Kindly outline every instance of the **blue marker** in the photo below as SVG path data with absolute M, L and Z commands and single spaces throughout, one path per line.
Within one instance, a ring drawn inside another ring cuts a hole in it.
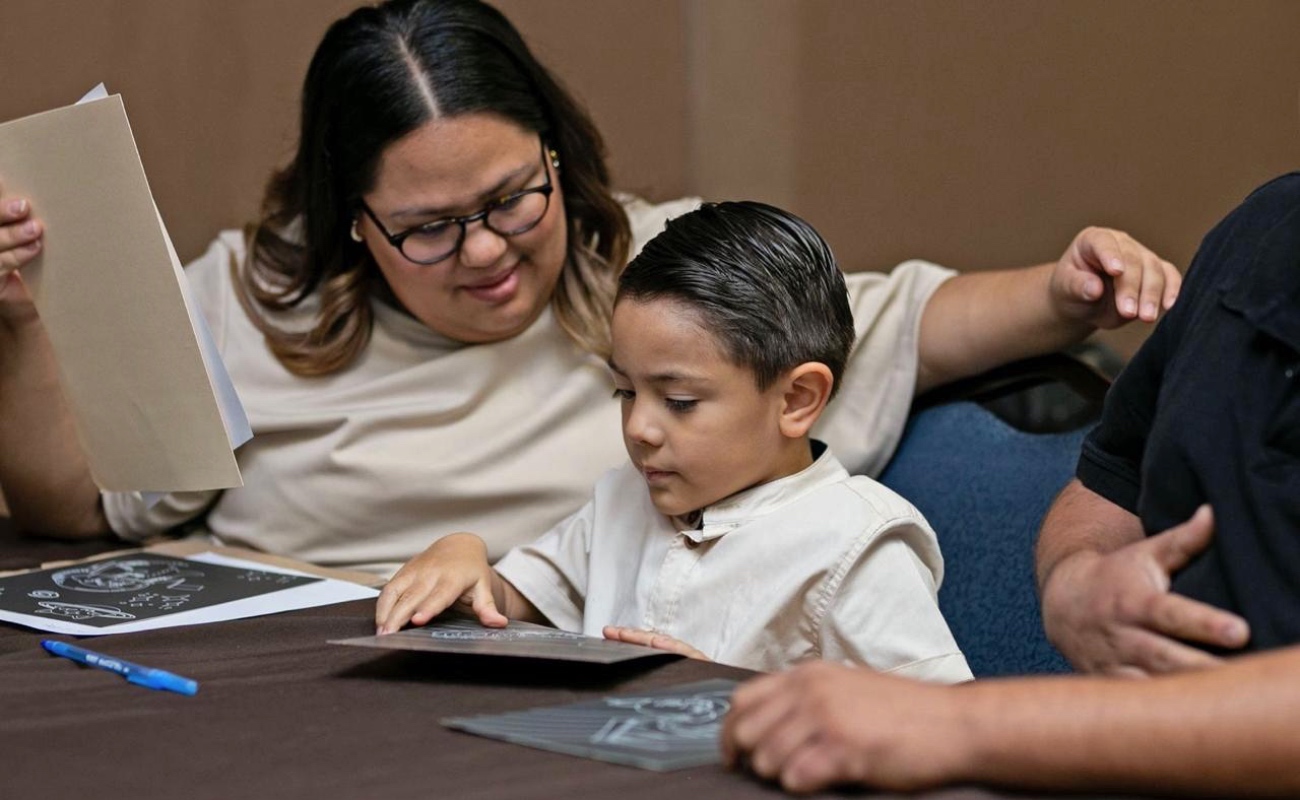
M 146 667 L 55 640 L 43 640 L 42 645 L 48 652 L 90 666 L 116 673 L 134 684 L 157 690 L 167 690 L 190 696 L 195 695 L 198 690 L 198 682 L 158 669 Z

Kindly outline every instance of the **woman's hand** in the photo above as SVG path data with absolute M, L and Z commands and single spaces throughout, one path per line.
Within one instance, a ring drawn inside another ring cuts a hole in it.
M 711 660 L 701 651 L 684 642 L 670 636 L 652 631 L 625 627 L 605 626 L 602 633 L 606 639 L 640 645 L 682 655 L 691 658 L 707 661 Z
M 0 320 L 10 322 L 34 318 L 35 311 L 28 293 L 18 274 L 17 270 L 28 263 L 40 253 L 43 245 L 43 224 L 33 216 L 30 202 L 24 198 L 7 196 L 0 184 Z
M 440 539 L 419 555 L 404 565 L 385 586 L 377 601 L 375 620 L 378 634 L 394 633 L 409 622 L 422 626 L 451 605 L 472 613 L 487 627 L 506 627 L 508 618 L 500 612 L 493 592 L 495 575 L 487 559 L 486 547 L 481 539 L 473 534 L 457 533 Z
M 1124 232 L 1107 228 L 1089 227 L 1079 233 L 1056 264 L 1051 276 L 1049 290 L 1053 305 L 1062 319 L 1084 322 L 1103 329 L 1115 328 L 1134 320 L 1153 322 L 1174 304 L 1183 279 L 1176 268 Z
M 958 275 L 940 285 L 927 303 L 922 316 L 918 346 L 919 364 L 915 388 L 916 393 L 1017 360 L 1060 350 L 1084 339 L 1097 328 L 1114 328 L 1136 319 L 1153 322 L 1174 303 L 1181 285 L 1181 276 L 1173 266 L 1123 232 L 1095 227 L 1080 231 L 1059 260 L 1027 268 L 980 271 Z

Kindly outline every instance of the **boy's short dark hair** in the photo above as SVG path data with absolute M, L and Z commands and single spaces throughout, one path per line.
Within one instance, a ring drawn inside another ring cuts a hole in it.
M 746 201 L 704 204 L 696 210 L 669 221 L 664 231 L 652 239 L 625 269 L 620 278 L 616 302 L 626 299 L 645 301 L 663 298 L 677 299 L 696 309 L 734 363 L 753 370 L 760 391 L 767 389 L 782 373 L 809 361 L 825 363 L 834 377 L 832 397 L 839 384 L 855 334 L 845 281 L 828 245 L 807 222 L 788 212 L 762 203 Z

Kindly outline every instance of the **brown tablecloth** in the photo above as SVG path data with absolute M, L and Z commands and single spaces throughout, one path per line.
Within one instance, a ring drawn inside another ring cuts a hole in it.
M 192 800 L 207 798 L 384 798 L 618 798 L 736 798 L 781 796 L 776 788 L 715 766 L 662 774 L 541 751 L 448 730 L 438 724 L 439 718 L 525 709 L 716 677 L 745 678 L 746 671 L 692 660 L 640 662 L 612 667 L 381 651 L 327 644 L 327 640 L 372 634 L 372 601 L 363 601 L 245 620 L 88 639 L 89 647 L 198 680 L 201 689 L 194 698 L 132 686 L 117 676 L 48 655 L 38 644 L 42 638 L 72 639 L 0 623 L 0 798 L 158 798 Z M 11 569 L 94 551 L 95 545 L 71 546 L 18 538 L 0 521 L 0 563 Z M 935 794 L 946 797 L 993 797 L 985 791 L 966 789 Z

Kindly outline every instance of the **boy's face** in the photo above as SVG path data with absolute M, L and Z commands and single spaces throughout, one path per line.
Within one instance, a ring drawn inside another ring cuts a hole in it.
M 675 299 L 658 299 L 647 302 L 624 299 L 617 304 L 612 321 L 613 351 L 610 361 L 615 384 L 615 397 L 621 402 L 624 441 L 631 460 L 645 477 L 656 510 L 673 517 L 697 510 L 754 485 L 790 474 L 791 441 L 780 433 L 779 420 L 784 401 L 781 380 L 760 393 L 751 370 L 731 362 L 696 310 Z

